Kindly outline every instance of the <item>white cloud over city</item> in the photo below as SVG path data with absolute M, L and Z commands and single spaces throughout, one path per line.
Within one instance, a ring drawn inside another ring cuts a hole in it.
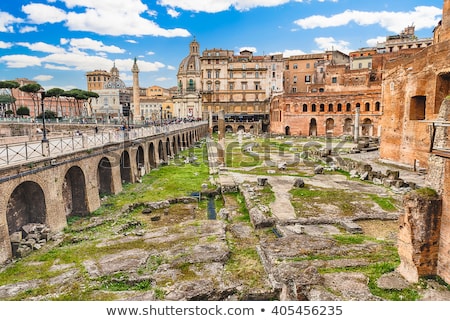
M 399 33 L 407 25 L 413 24 L 417 30 L 424 28 L 429 28 L 437 25 L 443 10 L 432 6 L 417 6 L 413 11 L 405 12 L 397 12 L 381 11 L 375 12 L 351 10 L 347 10 L 341 13 L 329 16 L 315 15 L 296 20 L 294 23 L 303 29 L 327 28 L 344 26 L 353 23 L 363 26 L 373 25 L 376 24 L 391 32 Z

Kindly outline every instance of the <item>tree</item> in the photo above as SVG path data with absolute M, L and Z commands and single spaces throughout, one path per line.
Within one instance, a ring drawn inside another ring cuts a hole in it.
M 17 109 L 17 115 L 22 116 L 28 116 L 30 115 L 30 111 L 28 107 L 24 106 L 22 106 Z
M 34 116 L 36 116 L 36 109 L 37 111 L 39 106 L 38 104 L 39 102 L 37 93 L 42 89 L 41 85 L 37 83 L 32 83 L 19 87 L 19 90 L 26 92 L 31 96 L 33 102 L 34 108 Z
M 93 98 L 98 98 L 99 96 L 96 92 L 87 91 L 79 89 L 73 89 L 71 90 L 64 92 L 64 96 L 73 98 L 74 100 L 74 104 L 76 107 L 78 111 L 78 115 L 82 115 L 81 107 L 84 101 L 88 101 L 89 105 L 90 108 L 90 100 Z
M 5 88 L 9 89 L 11 100 L 9 103 L 12 103 L 13 108 L 13 112 L 15 115 L 16 111 L 16 107 L 15 102 L 16 100 L 13 93 L 13 89 L 15 88 L 19 88 L 20 86 L 20 84 L 18 82 L 14 81 L 0 81 L 0 88 Z
M 46 97 L 55 97 L 56 99 L 56 109 L 55 107 L 56 114 L 58 114 L 58 110 L 61 106 L 60 105 L 60 97 L 63 96 L 64 92 L 65 92 L 63 89 L 59 88 L 52 88 L 46 92 Z M 51 109 L 51 102 L 50 104 L 50 111 Z
M 48 119 L 56 119 L 57 117 L 56 113 L 53 111 L 49 110 L 45 110 L 45 118 Z M 42 119 L 42 111 L 37 117 L 38 119 Z

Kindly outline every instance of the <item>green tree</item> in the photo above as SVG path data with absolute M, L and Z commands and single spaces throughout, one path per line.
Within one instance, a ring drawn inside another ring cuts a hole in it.
M 59 88 L 52 88 L 46 92 L 46 97 L 49 97 L 51 100 L 49 106 L 51 111 L 52 100 L 53 100 L 52 98 L 55 98 L 56 104 L 55 110 L 56 114 L 58 114 L 58 110 L 61 108 L 60 103 L 61 96 L 63 96 L 65 91 L 63 89 Z
M 9 89 L 11 100 L 9 103 L 12 103 L 13 108 L 13 112 L 15 115 L 16 111 L 16 107 L 15 102 L 16 100 L 13 93 L 13 89 L 15 88 L 19 88 L 20 86 L 20 84 L 18 82 L 14 81 L 0 81 L 0 88 L 5 88 Z
M 17 109 L 17 115 L 22 116 L 28 116 L 30 115 L 30 111 L 28 107 L 24 106 L 22 106 Z
M 36 112 L 39 108 L 39 100 L 38 93 L 41 89 L 42 88 L 40 84 L 36 83 L 32 83 L 19 87 L 19 90 L 28 93 L 31 97 L 33 102 L 34 108 L 34 112 L 35 110 L 34 116 L 38 115 L 37 114 Z M 44 97 L 41 97 L 41 99 L 45 97 L 45 93 L 41 93 L 44 94 Z

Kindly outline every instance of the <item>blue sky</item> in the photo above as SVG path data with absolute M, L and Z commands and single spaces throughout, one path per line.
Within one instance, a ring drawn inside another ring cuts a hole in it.
M 421 38 L 432 37 L 433 29 L 441 19 L 443 0 L 365 0 L 136 0 L 2 0 L 0 6 L 0 80 L 10 80 L 23 77 L 37 81 L 47 90 L 54 87 L 86 89 L 85 73 L 97 69 L 110 70 L 115 62 L 126 85 L 131 85 L 131 70 L 133 59 L 137 57 L 140 70 L 140 85 L 145 88 L 154 85 L 169 87 L 176 85 L 176 74 L 179 63 L 188 54 L 190 42 L 195 38 L 200 44 L 201 51 L 213 48 L 229 49 L 238 52 L 244 48 L 253 50 L 256 55 L 282 53 L 286 56 L 335 49 L 347 52 L 374 45 L 389 35 L 399 34 L 408 24 L 416 26 L 416 35 Z

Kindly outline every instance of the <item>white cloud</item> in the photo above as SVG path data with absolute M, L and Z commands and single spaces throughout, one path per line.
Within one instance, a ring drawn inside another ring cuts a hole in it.
M 24 26 L 19 29 L 19 33 L 26 33 L 39 31 L 38 30 L 36 26 Z
M 177 70 L 177 68 L 173 66 L 169 65 L 167 67 L 168 70 Z
M 66 12 L 60 9 L 53 6 L 43 4 L 33 3 L 31 4 L 22 6 L 22 11 L 28 15 L 28 20 L 33 23 L 39 24 L 48 23 L 56 23 L 64 21 L 66 18 Z
M 294 23 L 304 29 L 324 28 L 344 26 L 352 22 L 362 26 L 377 24 L 386 29 L 392 32 L 398 33 L 402 31 L 406 25 L 413 23 L 416 27 L 416 30 L 433 27 L 439 22 L 442 10 L 433 6 L 417 6 L 414 11 L 406 12 L 389 12 L 385 11 L 375 12 L 348 10 L 338 14 L 328 17 L 320 15 L 316 15 L 294 21 Z
M 41 64 L 41 59 L 38 57 L 26 55 L 6 55 L 1 57 L 0 58 L 0 62 L 1 62 L 5 63 L 8 68 L 23 68 L 36 66 L 40 66 Z
M 103 42 L 89 38 L 84 37 L 86 38 L 73 38 L 68 41 L 68 42 L 72 48 L 72 49 L 79 50 L 91 50 L 99 52 L 118 53 L 123 53 L 126 51 L 125 50 L 113 45 L 111 46 L 105 45 Z
M 386 37 L 380 36 L 379 37 L 370 39 L 369 39 L 365 42 L 369 45 L 368 46 L 372 47 L 376 47 L 378 43 L 384 42 L 386 41 Z
M 139 43 L 137 41 L 132 39 L 128 39 L 127 41 L 126 39 L 126 42 L 134 44 L 135 44 Z
M 168 16 L 169 14 L 172 18 L 176 18 L 181 14 L 175 10 L 171 8 L 168 8 L 167 10 Z
M 17 45 L 25 47 L 33 51 L 43 52 L 48 53 L 62 53 L 66 51 L 63 48 L 56 46 L 44 43 L 44 42 L 29 43 L 27 42 L 18 42 Z
M 30 21 L 37 24 L 64 22 L 67 28 L 72 31 L 84 31 L 113 36 L 126 35 L 140 36 L 147 35 L 169 37 L 187 37 L 191 34 L 185 29 L 180 28 L 168 29 L 162 28 L 153 21 L 143 18 L 142 14 L 152 15 L 152 11 L 140 0 L 128 0 L 125 7 L 123 0 L 111 0 L 107 1 L 91 0 L 62 0 L 68 9 L 67 12 L 51 5 L 41 4 L 31 4 L 23 6 L 22 10 L 27 14 Z
M 289 57 L 291 56 L 302 55 L 306 53 L 301 50 L 297 50 L 299 49 L 291 50 L 287 49 L 283 51 L 283 57 Z M 278 52 L 277 54 L 279 54 Z
M 0 32 L 14 32 L 14 28 L 13 28 L 12 24 L 22 22 L 23 20 L 19 18 L 17 18 L 6 12 L 4 12 L 0 11 Z
M 315 42 L 320 49 L 324 51 L 329 50 L 337 50 L 346 53 L 348 53 L 353 50 L 348 47 L 350 44 L 349 42 L 341 40 L 336 40 L 332 37 L 319 37 L 314 39 Z
M 203 1 L 181 0 L 159 0 L 157 3 L 162 6 L 173 8 L 179 8 L 183 10 L 196 12 L 200 12 L 215 13 L 225 11 L 229 9 L 230 7 L 234 7 L 236 10 L 243 11 L 258 7 L 273 7 L 281 5 L 289 2 L 291 0 L 225 0 Z M 302 2 L 303 1 L 295 0 L 298 2 Z
M 241 47 L 239 50 L 239 52 L 241 52 L 245 50 L 251 51 L 253 54 L 257 52 L 257 49 L 254 47 Z
M 153 55 L 156 53 L 152 51 L 149 51 L 145 54 L 149 55 Z
M 38 81 L 48 81 L 53 79 L 54 77 L 51 75 L 39 75 L 35 77 L 34 76 L 33 80 Z
M 8 42 L 0 41 L 0 49 L 8 49 L 12 47 L 13 45 L 13 44 Z

